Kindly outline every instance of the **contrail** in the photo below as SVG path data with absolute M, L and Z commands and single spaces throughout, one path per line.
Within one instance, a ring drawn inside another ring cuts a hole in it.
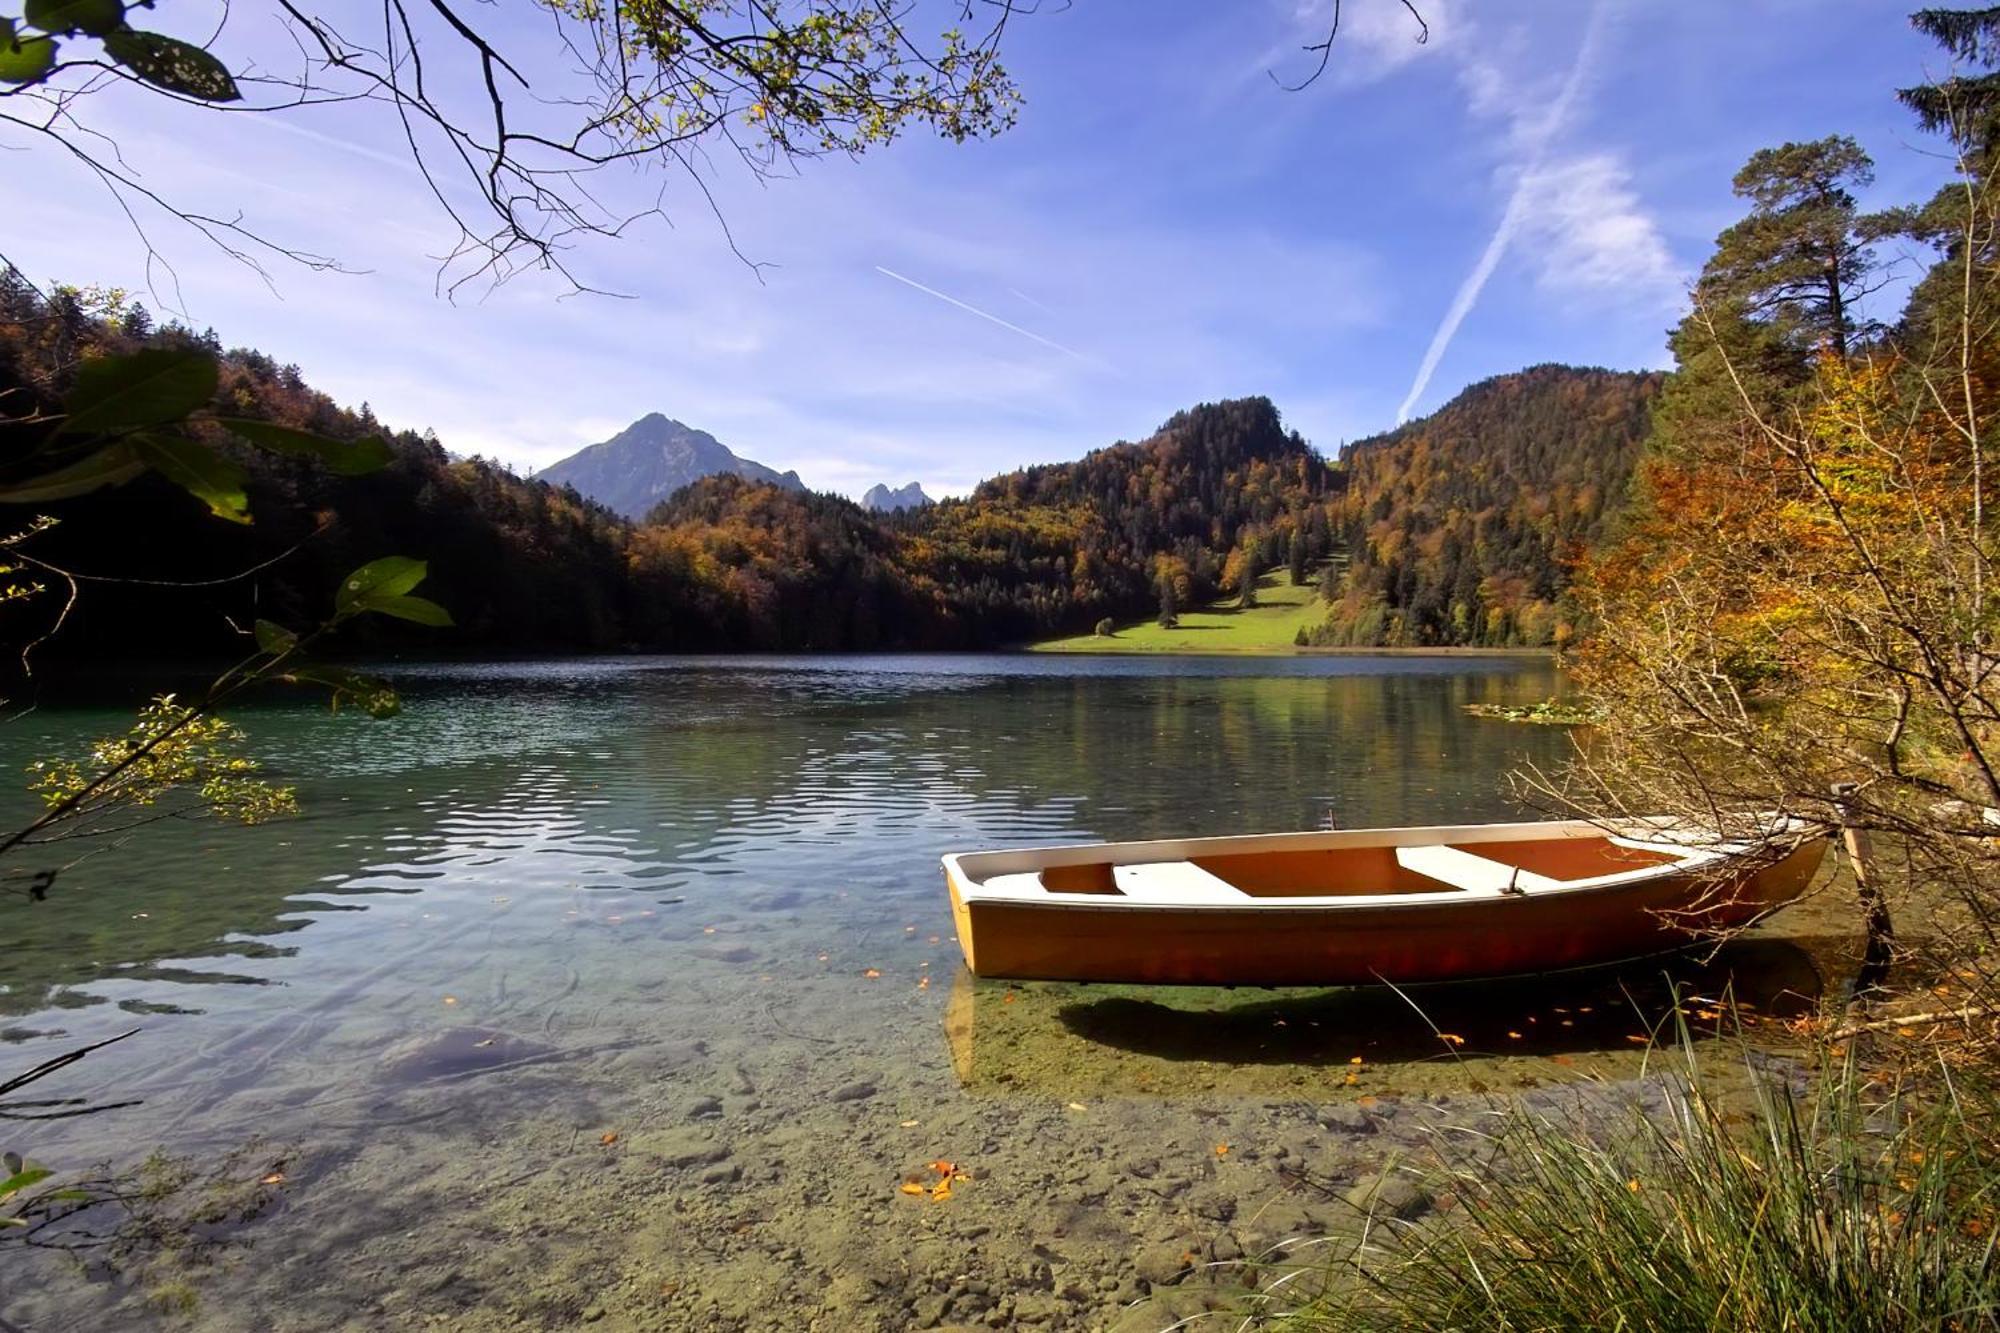
M 1403 424 L 1428 385 L 1447 348 L 1503 256 L 1525 212 L 1529 190 L 1551 139 L 1570 110 L 1597 44 L 1604 7 L 1594 7 L 1581 45 L 1563 86 L 1533 138 L 1531 151 L 1520 171 L 1502 217 L 1475 266 L 1462 283 L 1430 343 L 1410 389 L 1397 411 L 1397 425 Z
M 1040 335 L 877 264 L 874 269 L 881 274 L 1035 342 L 1087 363 L 1091 360 L 1083 354 L 1054 340 Z

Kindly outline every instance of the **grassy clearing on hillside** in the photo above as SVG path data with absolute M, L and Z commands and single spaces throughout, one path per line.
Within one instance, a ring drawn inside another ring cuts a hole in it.
M 1206 608 L 1184 611 L 1175 629 L 1163 629 L 1151 619 L 1119 627 L 1110 638 L 1087 634 L 1033 644 L 1033 651 L 1126 653 L 1212 651 L 1245 652 L 1292 652 L 1297 632 L 1325 620 L 1327 608 L 1317 601 L 1314 585 L 1291 586 L 1287 568 L 1280 566 L 1259 578 L 1257 607 L 1246 610 L 1238 608 L 1232 595 Z

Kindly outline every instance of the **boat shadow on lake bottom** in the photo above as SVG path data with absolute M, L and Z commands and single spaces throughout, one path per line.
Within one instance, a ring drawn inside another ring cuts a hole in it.
M 1547 975 L 1406 987 L 1272 988 L 1178 987 L 980 980 L 960 969 L 947 1007 L 945 1029 L 954 1071 L 968 1092 L 1090 1096 L 1311 1096 L 1317 1098 L 1448 1095 L 1593 1077 L 1630 1078 L 1685 1030 L 1696 1043 L 1739 1032 L 1754 1044 L 1784 1044 L 1784 1023 L 1815 1011 L 1848 940 L 1745 938 L 1722 947 Z

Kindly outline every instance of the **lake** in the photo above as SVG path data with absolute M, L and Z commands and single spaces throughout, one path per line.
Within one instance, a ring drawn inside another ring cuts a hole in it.
M 644 658 L 395 668 L 407 712 L 380 724 L 291 700 L 239 713 L 269 774 L 298 786 L 302 815 L 258 828 L 154 827 L 65 871 L 49 903 L 1 899 L 0 1073 L 136 1026 L 140 1035 L 88 1057 L 44 1094 L 138 1103 L 71 1121 L 0 1122 L 0 1144 L 68 1171 L 160 1150 L 253 1182 L 254 1220 L 94 1268 L 8 1251 L 0 1314 L 32 1330 L 147 1326 L 243 1329 L 1162 1327 L 1190 1306 L 1240 1300 L 1235 1257 L 1338 1227 L 1351 1184 L 1497 1093 L 1631 1082 L 1643 1058 L 1631 1038 L 1662 1012 L 1660 965 L 1503 986 L 1429 988 L 1414 1005 L 1391 991 L 1184 990 L 971 981 L 960 967 L 937 857 L 950 850 L 1004 845 L 1509 818 L 1509 770 L 1561 761 L 1565 732 L 1470 718 L 1465 703 L 1531 703 L 1561 690 L 1546 660 L 1502 657 L 1087 658 L 931 656 L 838 659 Z M 1836 933 L 1809 912 L 1684 977 L 1711 988 L 1729 971 L 1768 1008 L 1816 990 Z M 72 708 L 31 713 L 0 736 L 0 772 L 123 728 L 120 713 Z M 941 1200 L 901 1188 L 937 1182 L 939 1161 L 966 1173 Z M 1177 1283 L 1183 1265 L 1223 1264 Z

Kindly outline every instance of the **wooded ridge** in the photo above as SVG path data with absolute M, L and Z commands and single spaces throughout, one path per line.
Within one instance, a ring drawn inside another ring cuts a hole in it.
M 1659 377 L 1546 365 L 1479 384 L 1430 417 L 1323 457 L 1262 397 L 1203 404 L 1176 414 L 1146 438 L 988 479 L 966 497 L 899 511 L 871 511 L 844 499 L 726 474 L 700 478 L 631 522 L 565 485 L 520 477 L 491 460 L 453 457 L 432 433 L 389 432 L 366 405 L 350 411 L 308 385 L 296 367 L 152 316 L 114 294 L 60 289 L 49 302 L 12 274 L 0 276 L 0 387 L 53 404 L 84 359 L 149 346 L 207 347 L 222 363 L 218 400 L 230 413 L 347 439 L 378 432 L 390 439 L 395 462 L 368 477 L 337 477 L 312 461 L 219 445 L 249 471 L 252 526 L 217 525 L 186 495 L 153 477 L 47 507 L 62 524 L 38 542 L 45 559 L 85 575 L 196 583 L 170 599 L 104 582 L 45 651 L 80 659 L 131 650 L 188 655 L 229 651 L 236 626 L 262 614 L 309 615 L 340 573 L 384 550 L 418 552 L 430 562 L 433 591 L 458 621 L 451 632 L 387 626 L 367 648 L 451 651 L 826 651 L 995 647 L 1088 630 L 1102 618 L 1165 615 L 1228 594 L 1279 565 L 1324 573 L 1329 620 L 1316 642 L 1363 644 L 1548 644 L 1565 633 L 1566 559 L 1614 514 L 1628 486 Z M 25 641 L 47 626 L 9 625 Z

